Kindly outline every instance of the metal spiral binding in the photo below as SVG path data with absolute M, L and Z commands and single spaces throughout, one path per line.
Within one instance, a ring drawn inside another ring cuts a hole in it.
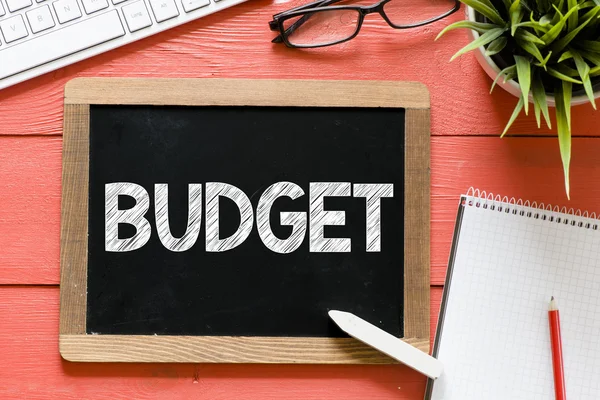
M 470 187 L 466 195 L 475 199 L 467 201 L 462 201 L 464 206 L 480 207 L 500 212 L 510 213 L 526 217 L 544 220 L 557 223 L 595 230 L 599 230 L 600 220 L 600 216 L 594 212 L 590 213 L 586 211 L 582 212 L 578 209 L 554 206 L 541 203 L 525 201 L 511 197 L 496 195 Z M 583 218 L 595 220 L 599 222 L 582 221 Z M 566 214 L 570 217 L 553 215 L 557 213 Z

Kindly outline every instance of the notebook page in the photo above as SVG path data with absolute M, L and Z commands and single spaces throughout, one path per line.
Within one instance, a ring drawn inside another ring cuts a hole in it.
M 444 363 L 444 373 L 434 384 L 431 399 L 436 400 L 518 400 L 555 400 L 547 310 L 551 295 L 557 299 L 560 311 L 566 386 L 568 398 L 582 400 L 598 400 L 600 394 L 600 229 L 586 228 L 586 223 L 599 224 L 597 220 L 546 211 L 487 200 L 488 209 L 482 207 L 485 200 L 469 197 L 473 206 L 465 206 L 438 349 L 438 358 Z M 583 222 L 583 227 L 556 222 L 557 217 Z M 498 211 L 503 204 L 518 213 Z M 542 220 L 542 215 L 552 216 L 555 221 Z

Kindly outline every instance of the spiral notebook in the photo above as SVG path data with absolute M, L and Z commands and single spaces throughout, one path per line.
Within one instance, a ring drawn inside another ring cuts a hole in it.
M 496 197 L 470 190 L 468 195 L 461 197 L 433 353 L 444 364 L 444 371 L 438 380 L 428 382 L 425 399 L 438 400 L 554 400 L 554 390 L 547 310 L 551 295 L 558 299 L 560 311 L 566 388 L 569 399 L 596 400 L 600 398 L 600 276 L 600 224 L 596 215 Z

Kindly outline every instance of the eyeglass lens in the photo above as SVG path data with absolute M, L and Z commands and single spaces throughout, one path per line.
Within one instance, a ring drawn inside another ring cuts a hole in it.
M 301 47 L 310 46 L 334 44 L 345 40 L 351 37 L 357 32 L 360 15 L 357 10 L 337 9 L 304 14 L 293 18 L 288 19 L 283 22 L 283 27 L 287 34 L 288 41 L 293 45 Z
M 383 8 L 385 14 L 393 25 L 400 27 L 418 24 L 441 16 L 452 10 L 455 6 L 455 0 L 392 0 L 385 4 Z
M 359 28 L 360 14 L 357 10 L 341 9 L 330 10 L 315 12 L 308 11 L 304 14 L 283 21 L 283 27 L 289 43 L 295 46 L 302 47 L 324 46 L 341 42 L 353 37 Z M 383 10 L 392 25 L 399 27 L 408 26 L 422 23 L 441 16 L 452 10 L 455 6 L 455 0 L 392 0 L 384 5 Z M 344 1 L 335 5 L 356 4 L 356 1 Z

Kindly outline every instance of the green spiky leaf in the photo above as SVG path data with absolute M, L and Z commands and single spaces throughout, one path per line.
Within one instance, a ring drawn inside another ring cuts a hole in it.
M 524 50 L 528 53 L 530 54 L 537 59 L 539 63 L 544 63 L 544 58 L 539 49 L 539 48 L 530 42 L 526 41 L 527 40 L 516 39 L 517 44 Z
M 522 97 L 520 97 L 518 102 L 502 134 L 501 133 L 501 137 L 505 137 L 504 136 L 512 125 L 521 111 L 523 107 L 524 102 Z
M 591 52 L 600 53 L 600 41 L 584 40 L 583 40 L 578 43 L 579 47 L 583 49 Z
M 500 14 L 494 4 L 489 0 L 477 0 L 481 3 L 482 3 L 488 7 L 494 10 L 500 15 Z
M 517 75 L 516 69 L 516 65 L 512 65 L 512 66 L 507 67 L 500 71 L 494 80 L 490 90 L 491 94 L 493 90 L 498 81 L 501 77 L 504 77 L 504 82 L 505 82 L 510 79 L 514 79 Z
M 582 56 L 583 57 L 592 63 L 596 66 L 600 66 L 600 54 L 595 53 L 586 51 L 578 47 L 579 51 L 579 52 Z
M 541 126 L 540 115 L 540 110 L 543 115 L 547 125 L 550 130 L 551 128 L 551 121 L 550 119 L 546 93 L 540 76 L 537 73 L 532 81 L 532 92 L 534 103 L 536 109 L 535 111 L 538 128 L 542 127 Z
M 515 36 L 515 37 L 524 41 L 527 41 L 533 44 L 538 44 L 543 46 L 547 44 L 538 37 L 532 33 L 525 30 L 519 30 L 516 35 L 512 35 Z
M 573 12 L 569 17 L 567 23 L 568 31 L 573 31 L 578 25 L 578 12 Z M 578 8 L 577 0 L 567 0 L 567 6 L 569 10 L 573 8 Z
M 479 0 L 461 0 L 462 3 L 473 8 L 473 9 L 477 11 L 494 23 L 504 27 L 507 23 L 502 18 L 497 10 L 493 6 L 491 7 L 487 4 Z
M 587 96 L 594 109 L 596 109 L 594 94 L 590 77 L 590 68 L 583 58 L 579 53 L 572 49 L 573 58 L 575 62 L 576 66 L 578 72 L 584 87 Z
M 529 94 L 530 90 L 531 80 L 531 65 L 526 57 L 516 55 L 514 56 L 517 70 L 517 75 L 523 98 L 524 102 L 525 114 L 528 115 Z
M 465 53 L 473 50 L 479 48 L 477 47 L 483 46 L 491 42 L 501 36 L 506 30 L 506 28 L 495 28 L 489 30 L 467 45 L 461 49 L 455 54 L 454 54 L 450 60 L 451 61 L 457 57 Z
M 564 51 L 561 56 L 558 60 L 557 62 L 560 63 L 564 61 L 572 58 L 573 57 L 571 52 L 569 51 Z
M 556 40 L 561 32 L 565 28 L 568 17 L 573 13 L 577 11 L 577 6 L 568 11 L 565 15 L 561 17 L 559 21 L 545 34 L 540 38 L 547 45 L 551 43 Z
M 556 66 L 556 70 L 560 73 L 572 78 L 579 78 L 579 72 L 575 69 L 565 64 L 560 64 Z
M 552 68 L 548 67 L 547 68 L 547 72 L 554 77 L 559 79 L 562 81 L 564 81 L 572 83 L 582 84 L 582 82 L 562 73 Z
M 470 21 L 464 20 L 466 21 L 459 21 L 452 24 L 443 29 L 437 36 L 434 40 L 437 40 L 445 34 L 450 31 L 456 29 L 462 28 L 466 28 L 471 29 L 481 34 L 492 29 L 498 27 L 493 24 L 477 22 Z
M 597 66 L 590 69 L 590 77 L 595 77 L 600 76 L 600 66 Z
M 547 64 L 551 57 L 552 53 L 551 50 L 547 55 L 542 62 L 536 63 L 536 65 L 545 69 L 546 71 L 547 69 Z
M 557 12 L 551 13 L 553 12 L 549 13 L 550 18 L 551 22 L 551 25 L 556 25 L 564 16 L 564 14 L 559 10 L 563 9 L 564 4 L 564 0 L 560 0 L 558 4 L 559 5 L 553 4 L 552 3 L 552 8 Z
M 555 54 L 563 50 L 585 27 L 592 19 L 596 17 L 596 15 L 600 9 L 600 8 L 595 8 L 588 14 L 592 14 L 586 18 L 580 25 L 571 31 L 566 35 L 557 41 L 552 45 L 552 49 Z
M 565 87 L 565 82 L 563 82 L 563 86 L 559 85 L 555 88 L 556 111 L 557 129 L 561 159 L 563 164 L 565 188 L 567 196 L 570 200 L 570 189 L 569 174 L 571 154 L 571 133 L 569 119 L 570 121 L 570 99 L 571 87 Z M 566 93 L 569 93 L 567 100 Z
M 548 26 L 542 25 L 538 22 L 526 21 L 527 22 L 522 22 L 516 25 L 513 25 L 517 28 L 523 28 L 527 27 L 528 28 L 532 28 L 537 31 L 540 31 L 545 33 L 549 31 L 549 30 Z
M 515 0 L 512 4 L 509 10 L 509 14 L 511 22 L 511 35 L 514 36 L 517 28 L 517 26 L 515 26 L 521 22 L 524 15 L 524 11 L 520 4 L 520 0 Z
M 505 36 L 500 36 L 500 37 L 491 42 L 487 47 L 485 53 L 485 55 L 490 56 L 498 53 L 504 49 L 506 45 L 508 40 Z
M 571 108 L 572 86 L 572 82 L 562 81 L 562 90 L 563 102 L 565 109 L 565 113 L 567 117 L 567 123 L 570 132 L 571 129 Z
M 589 0 L 591 1 L 586 1 L 579 5 L 579 9 L 582 10 L 588 8 L 594 7 L 595 6 L 600 5 L 600 2 L 595 2 L 597 1 Z
M 597 29 L 600 24 L 600 19 L 598 18 L 592 18 L 592 19 L 588 24 L 584 32 L 586 33 L 585 37 L 586 37 L 593 35 L 596 31 L 597 33 Z M 593 8 L 597 8 L 600 6 L 596 6 Z M 589 10 L 592 11 L 594 10 Z M 585 15 L 584 18 L 585 20 Z

